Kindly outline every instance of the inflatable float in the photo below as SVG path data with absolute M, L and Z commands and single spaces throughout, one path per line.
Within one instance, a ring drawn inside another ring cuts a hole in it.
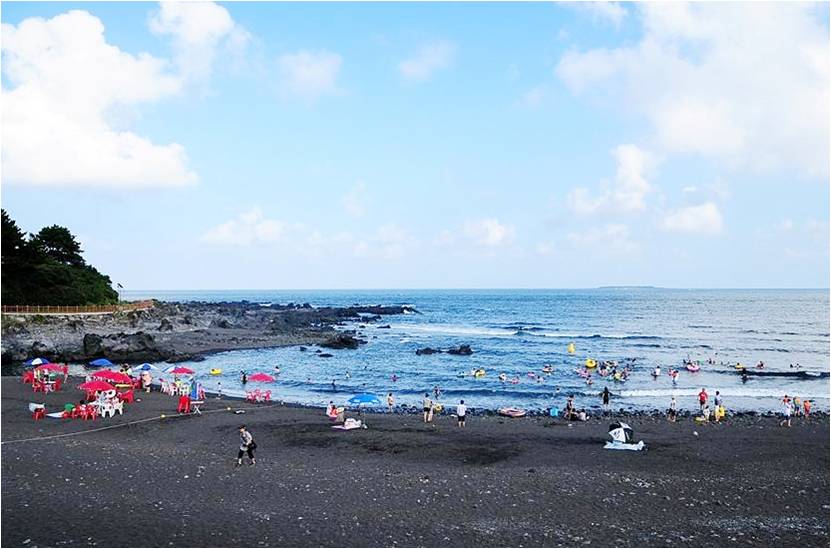
M 553 369 L 552 367 L 547 365 L 548 366 L 546 366 L 542 368 L 542 372 L 546 374 L 549 374 L 553 373 Z
M 483 369 L 477 369 L 472 372 L 472 375 L 476 378 L 484 377 L 486 375 L 486 371 Z
M 692 363 L 687 363 L 686 365 L 686 369 L 690 372 L 697 372 L 700 370 L 700 366 L 697 365 Z
M 597 366 L 597 362 L 593 359 L 590 358 L 586 360 L 585 363 L 586 368 L 594 368 Z
M 218 368 L 214 368 L 210 370 L 210 375 L 214 375 L 214 376 L 222 374 L 222 370 Z
M 515 418 L 524 417 L 527 412 L 522 409 L 510 407 L 500 408 L 498 411 L 499 414 L 503 416 Z
M 569 343 L 567 347 L 567 352 L 570 354 L 574 354 L 575 352 L 575 347 L 574 343 Z

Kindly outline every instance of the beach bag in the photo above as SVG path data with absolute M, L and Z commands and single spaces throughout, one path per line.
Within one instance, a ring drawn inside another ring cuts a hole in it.
M 252 442 L 248 445 L 248 449 L 253 450 L 254 450 L 258 447 L 257 446 L 256 442 L 252 440 Z

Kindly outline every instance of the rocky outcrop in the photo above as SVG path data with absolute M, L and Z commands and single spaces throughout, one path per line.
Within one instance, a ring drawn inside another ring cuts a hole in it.
M 160 324 L 158 329 L 160 332 L 164 332 L 173 331 L 174 327 L 172 323 L 169 319 L 165 318 L 163 318 Z
M 357 349 L 361 344 L 365 344 L 366 341 L 346 333 L 338 333 L 320 344 L 321 347 L 333 349 Z
M 457 355 L 461 355 L 465 356 L 467 355 L 471 355 L 473 352 L 470 346 L 465 344 L 455 348 L 451 348 L 447 350 L 447 354 Z
M 416 355 L 430 355 L 440 353 L 444 352 L 443 351 L 439 349 L 435 349 L 427 347 L 420 349 L 416 350 Z
M 470 346 L 466 344 L 457 347 L 451 348 L 446 351 L 439 349 L 434 349 L 428 347 L 416 350 L 416 355 L 429 355 L 441 353 L 445 353 L 453 355 L 460 355 L 464 356 L 471 355 L 473 352 Z

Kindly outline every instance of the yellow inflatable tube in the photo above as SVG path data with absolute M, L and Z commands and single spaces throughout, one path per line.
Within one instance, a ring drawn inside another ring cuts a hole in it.
M 597 365 L 596 361 L 593 359 L 590 358 L 586 360 L 585 363 L 586 368 L 595 368 Z

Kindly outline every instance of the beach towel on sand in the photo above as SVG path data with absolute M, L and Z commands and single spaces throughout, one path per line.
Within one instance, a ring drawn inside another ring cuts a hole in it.
M 343 425 L 336 425 L 331 428 L 341 430 L 348 430 L 360 428 L 362 427 L 362 422 L 353 418 L 348 418 Z
M 608 441 L 604 446 L 605 449 L 620 450 L 629 450 L 640 451 L 644 449 L 645 445 L 643 441 L 640 441 L 636 444 L 630 443 L 626 443 L 615 441 Z

